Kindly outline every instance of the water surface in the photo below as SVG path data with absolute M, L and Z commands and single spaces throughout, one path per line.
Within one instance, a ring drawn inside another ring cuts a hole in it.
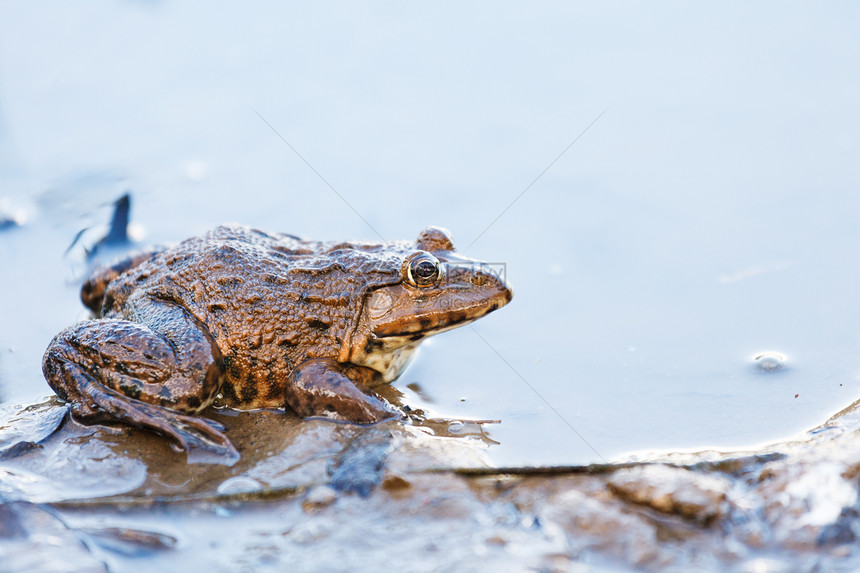
M 76 293 L 85 268 L 78 249 L 63 254 L 79 229 L 108 221 L 110 201 L 131 189 L 134 219 L 153 243 L 176 241 L 229 220 L 320 239 L 413 238 L 428 223 L 449 227 L 459 248 L 473 257 L 505 264 L 516 294 L 512 305 L 474 325 L 431 340 L 399 382 L 410 401 L 442 417 L 492 419 L 490 459 L 503 465 L 584 463 L 642 448 L 742 447 L 789 436 L 810 427 L 860 397 L 856 248 L 859 243 L 860 45 L 854 4 L 767 3 L 665 4 L 655 8 L 632 3 L 518 5 L 514 3 L 407 6 L 392 3 L 238 7 L 162 2 L 99 2 L 44 10 L 15 2 L 0 5 L 0 205 L 27 214 L 25 225 L 0 233 L 3 294 L 0 300 L 0 401 L 35 401 L 49 392 L 38 369 L 42 351 L 57 330 L 84 316 Z M 786 355 L 784 367 L 765 373 L 753 367 L 752 357 L 766 350 Z

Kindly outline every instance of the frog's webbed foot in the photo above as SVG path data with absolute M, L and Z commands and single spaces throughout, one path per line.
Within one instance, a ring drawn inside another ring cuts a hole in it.
M 58 372 L 66 381 L 66 387 L 76 387 L 75 395 L 70 404 L 70 413 L 75 420 L 85 424 L 121 422 L 154 431 L 174 440 L 186 452 L 189 463 L 202 463 L 219 464 L 231 466 L 241 457 L 224 433 L 224 427 L 217 422 L 204 418 L 186 415 L 160 406 L 132 399 L 95 381 L 76 364 L 66 362 L 59 366 Z
M 83 423 L 119 422 L 149 429 L 171 438 L 187 451 L 189 462 L 232 464 L 240 457 L 223 432 L 223 427 L 213 421 L 188 415 L 197 413 L 207 406 L 219 389 L 222 377 L 220 354 L 208 335 L 184 309 L 166 301 L 140 300 L 132 308 L 136 322 L 112 319 L 84 322 L 69 328 L 57 335 L 48 348 L 43 359 L 43 371 L 48 382 L 60 397 L 70 402 L 72 415 Z
M 286 385 L 286 402 L 292 410 L 302 417 L 318 416 L 360 423 L 371 423 L 393 418 L 402 419 L 404 415 L 383 399 L 370 391 L 367 386 L 379 375 L 371 369 L 358 366 L 343 365 L 329 359 L 313 359 L 303 363 L 293 370 Z

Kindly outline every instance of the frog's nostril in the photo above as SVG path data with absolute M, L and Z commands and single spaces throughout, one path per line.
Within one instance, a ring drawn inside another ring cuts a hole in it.
M 476 272 L 471 276 L 471 280 L 472 284 L 476 286 L 480 286 L 484 285 L 487 281 L 487 276 L 482 272 Z

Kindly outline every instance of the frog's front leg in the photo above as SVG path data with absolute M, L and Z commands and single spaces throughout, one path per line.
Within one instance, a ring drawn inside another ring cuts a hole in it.
M 369 390 L 368 386 L 379 378 L 379 374 L 371 369 L 365 367 L 341 364 L 331 359 L 311 359 L 301 364 L 292 371 L 286 385 L 286 403 L 294 412 L 303 417 L 319 416 L 359 423 L 370 423 L 392 418 L 403 418 L 402 414 L 395 408 Z
M 82 322 L 59 333 L 47 349 L 43 359 L 43 372 L 49 384 L 60 397 L 70 402 L 71 415 L 84 423 L 121 422 L 149 429 L 175 439 L 189 454 L 189 461 L 233 464 L 239 456 L 216 422 L 184 414 L 196 414 L 205 408 L 218 392 L 223 377 L 220 353 L 205 328 L 183 308 L 171 302 L 140 296 L 130 301 L 124 315 L 131 320 L 105 319 Z

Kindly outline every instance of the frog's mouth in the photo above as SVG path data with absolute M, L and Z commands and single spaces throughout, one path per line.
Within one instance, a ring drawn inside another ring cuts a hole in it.
M 394 311 L 389 316 L 371 320 L 371 331 L 374 336 L 383 339 L 403 339 L 410 342 L 414 342 L 426 337 L 466 325 L 502 307 L 510 301 L 510 297 L 499 296 L 479 301 L 472 301 L 468 304 L 463 304 L 435 311 L 423 312 L 421 303 L 415 304 L 406 310 Z

